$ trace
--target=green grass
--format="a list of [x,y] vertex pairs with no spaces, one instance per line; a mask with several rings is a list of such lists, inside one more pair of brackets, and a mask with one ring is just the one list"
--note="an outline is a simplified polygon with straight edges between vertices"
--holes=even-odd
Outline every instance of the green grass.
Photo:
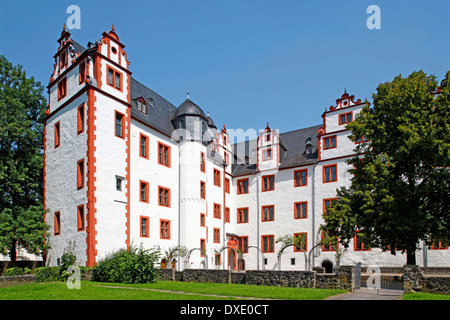
[[[341,290],[274,287],[231,284],[194,283],[159,281],[153,284],[134,285],[99,283],[85,281],[81,283],[81,289],[68,289],[65,283],[36,283],[0,288],[0,300],[190,300],[243,299],[240,297],[261,299],[304,300],[319,300],[347,291]],[[179,291],[192,294],[186,294],[171,292],[152,291],[157,290]],[[109,288],[104,286],[124,287],[122,288]],[[152,290],[142,290],[144,289],[154,289]]]
[[412,293],[403,295],[402,300],[450,300],[450,295],[440,294],[428,293],[423,292],[419,293]]

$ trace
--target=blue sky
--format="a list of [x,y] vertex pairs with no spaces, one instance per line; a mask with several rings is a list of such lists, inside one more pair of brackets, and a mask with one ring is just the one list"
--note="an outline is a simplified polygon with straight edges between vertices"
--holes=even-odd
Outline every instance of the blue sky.
[[[406,76],[417,69],[435,75],[440,81],[450,66],[450,0],[422,1],[379,1],[349,0],[345,1],[257,0],[217,0],[87,1],[12,1],[0,0],[0,52],[15,64],[22,64],[28,73],[46,85],[53,68],[53,59],[62,27],[70,15],[66,13],[68,5],[77,4],[81,10],[81,29],[70,30],[74,39],[83,45],[100,39],[103,31],[109,31],[113,22],[131,63],[130,68],[134,77],[177,106],[185,100],[187,90],[191,99],[212,116],[217,126],[237,129],[262,128],[269,122],[270,126],[284,132],[320,124],[321,114],[341,96],[345,89],[359,99],[371,98],[379,83],[390,81],[399,74]],[[370,5],[379,5],[381,12],[381,30],[369,30],[365,21],[371,16],[365,12]]]

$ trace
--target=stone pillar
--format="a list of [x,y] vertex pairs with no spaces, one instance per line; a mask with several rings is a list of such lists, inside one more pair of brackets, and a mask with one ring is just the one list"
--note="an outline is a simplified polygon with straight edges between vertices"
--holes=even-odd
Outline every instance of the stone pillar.
[[352,266],[340,266],[336,271],[336,275],[338,278],[341,288],[350,291],[355,291],[354,276],[354,267]]
[[417,265],[405,265],[403,269],[403,284],[404,292],[405,294],[410,293],[419,292],[423,291],[424,277],[422,273]]

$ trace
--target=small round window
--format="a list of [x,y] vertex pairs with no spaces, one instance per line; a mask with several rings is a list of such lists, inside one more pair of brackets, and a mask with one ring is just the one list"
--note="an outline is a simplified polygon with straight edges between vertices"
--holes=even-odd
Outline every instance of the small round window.
[[117,53],[117,49],[114,47],[112,47],[111,50],[115,55]]

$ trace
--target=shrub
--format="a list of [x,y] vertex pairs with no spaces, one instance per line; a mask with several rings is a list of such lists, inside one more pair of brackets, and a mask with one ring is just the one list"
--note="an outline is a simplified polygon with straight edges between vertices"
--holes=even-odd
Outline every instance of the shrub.
[[36,268],[35,272],[36,276],[35,281],[38,282],[43,282],[60,281],[61,279],[60,275],[61,273],[61,268],[59,267],[38,267],[40,268]]
[[158,271],[155,265],[161,253],[152,249],[144,249],[142,245],[138,248],[132,247],[131,245],[129,249],[122,249],[113,253],[101,261],[99,263],[93,270],[92,279],[93,281],[127,283],[146,283],[155,282],[158,275]]
[[19,267],[11,267],[13,268],[8,268],[5,273],[4,276],[20,276],[25,274],[23,269]]

